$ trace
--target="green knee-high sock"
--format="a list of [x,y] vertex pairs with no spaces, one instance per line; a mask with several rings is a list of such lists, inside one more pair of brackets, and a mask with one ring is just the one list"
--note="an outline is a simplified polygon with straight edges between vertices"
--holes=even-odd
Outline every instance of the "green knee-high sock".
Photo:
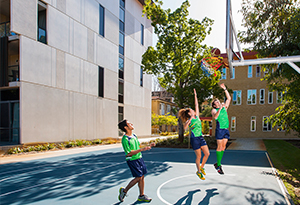
[[221,158],[220,165],[223,157],[224,151],[225,150],[221,151]]
[[217,159],[217,165],[220,166],[221,164],[222,156],[222,154],[223,156],[222,151],[216,151]]

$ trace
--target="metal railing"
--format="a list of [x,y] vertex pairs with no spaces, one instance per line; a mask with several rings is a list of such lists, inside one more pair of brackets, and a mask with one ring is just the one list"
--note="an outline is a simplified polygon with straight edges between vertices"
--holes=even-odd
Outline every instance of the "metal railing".
[[11,36],[16,35],[16,34],[10,31],[10,22],[8,21],[9,22],[4,22],[0,23],[0,38],[3,37],[7,36]]

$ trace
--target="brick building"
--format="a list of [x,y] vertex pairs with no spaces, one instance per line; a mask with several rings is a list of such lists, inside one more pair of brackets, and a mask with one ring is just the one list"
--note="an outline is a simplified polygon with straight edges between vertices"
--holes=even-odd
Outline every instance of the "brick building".
[[[277,98],[282,94],[277,92],[270,92],[268,89],[267,82],[261,80],[264,75],[260,65],[253,65],[251,66],[241,66],[233,69],[233,78],[230,78],[229,71],[228,69],[222,67],[222,77],[219,84],[224,83],[229,89],[233,90],[233,94],[231,94],[232,100],[228,110],[228,114],[230,125],[229,127],[231,138],[295,138],[294,132],[286,135],[285,131],[278,127],[272,127],[270,123],[265,122],[264,119],[267,118],[274,113],[276,108],[280,105],[280,100]],[[248,53],[243,53],[245,59],[255,59],[255,52],[250,52]],[[215,119],[213,122],[213,135],[215,135]],[[227,55],[225,54],[221,54],[222,57],[226,59]],[[219,99],[222,101],[225,99]]]

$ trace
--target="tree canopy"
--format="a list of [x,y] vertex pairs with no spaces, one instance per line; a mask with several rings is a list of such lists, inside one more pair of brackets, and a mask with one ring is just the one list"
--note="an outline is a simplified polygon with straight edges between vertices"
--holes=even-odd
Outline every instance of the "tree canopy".
[[205,17],[201,22],[199,20],[188,18],[188,8],[190,5],[188,0],[184,1],[180,7],[173,12],[169,9],[166,10],[162,9],[162,1],[154,0],[152,4],[151,0],[146,0],[143,12],[151,19],[154,32],[159,38],[155,47],[150,46],[143,55],[142,62],[144,66],[144,72],[157,76],[162,87],[174,95],[174,100],[180,108],[187,107],[194,107],[193,88],[196,88],[198,99],[200,104],[209,96],[220,90],[217,84],[220,78],[220,72],[217,72],[215,76],[206,77],[200,67],[200,62],[203,57],[210,56],[211,48],[204,44],[201,44],[205,38],[210,33],[213,20]]
[[[242,43],[249,43],[254,47],[248,48],[251,50],[258,51],[258,58],[267,57],[287,56],[296,55],[300,55],[300,15],[299,0],[243,0],[242,6],[243,24],[248,30],[241,32],[238,35]],[[267,73],[264,78],[268,82],[270,91],[282,92],[282,105],[277,108],[275,112],[270,118],[273,122],[273,126],[279,125],[286,129],[287,133],[292,130],[296,131],[300,137],[300,74],[288,65],[284,63],[285,64],[273,65],[264,65],[264,68]],[[295,63],[299,67],[300,63]]]

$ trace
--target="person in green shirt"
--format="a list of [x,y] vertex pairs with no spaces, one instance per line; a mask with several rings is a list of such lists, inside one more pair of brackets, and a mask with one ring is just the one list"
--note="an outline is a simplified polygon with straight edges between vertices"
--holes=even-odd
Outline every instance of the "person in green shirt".
[[138,184],[140,194],[138,197],[138,201],[149,202],[153,199],[144,194],[144,176],[147,172],[147,170],[146,166],[142,157],[142,153],[140,152],[145,151],[151,149],[151,147],[156,145],[153,143],[151,143],[150,146],[145,146],[147,147],[140,148],[140,144],[137,137],[133,132],[134,128],[132,123],[131,123],[125,119],[123,121],[119,122],[118,126],[121,131],[125,132],[125,133],[122,138],[122,146],[125,153],[126,161],[128,166],[131,171],[132,175],[134,179],[130,181],[126,188],[122,187],[119,190],[119,197],[118,197],[121,202],[123,202],[126,195],[130,188],[132,188],[137,182]]
[[[196,159],[195,161],[197,169],[196,173],[199,178],[203,180],[205,180],[204,174],[205,176],[206,174],[204,167],[204,166],[210,154],[209,149],[205,140],[203,137],[202,132],[202,126],[201,121],[199,117],[199,108],[196,90],[194,88],[195,104],[195,111],[192,109],[188,108],[179,110],[179,116],[181,119],[184,125],[184,130],[186,130],[188,126],[189,127],[191,131],[191,144],[194,151],[196,155]],[[204,154],[201,165],[200,166],[201,154],[201,150]]]
[[230,137],[230,134],[228,129],[229,127],[229,122],[228,117],[227,110],[230,104],[231,98],[231,97],[224,84],[223,82],[220,86],[225,92],[226,98],[226,99],[225,103],[220,103],[219,99],[214,99],[212,102],[212,108],[213,106],[212,113],[211,111],[213,117],[216,121],[216,128],[215,135],[217,142],[217,147],[216,151],[217,159],[217,163],[214,164],[215,168],[219,174],[224,174],[224,172],[221,165],[221,161],[224,153],[225,148],[226,150],[226,145]]

